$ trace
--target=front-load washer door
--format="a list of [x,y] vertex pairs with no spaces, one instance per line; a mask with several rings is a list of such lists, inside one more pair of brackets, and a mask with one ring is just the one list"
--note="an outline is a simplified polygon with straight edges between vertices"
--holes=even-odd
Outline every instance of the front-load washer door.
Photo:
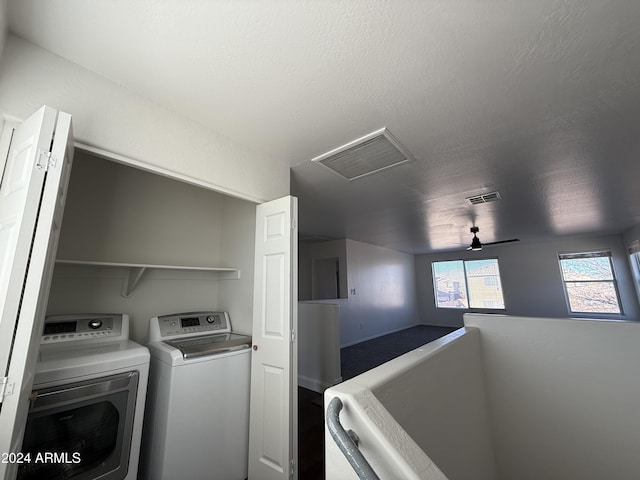
[[126,477],[129,465],[129,456],[139,375],[136,371],[68,384],[60,385],[36,391],[28,417],[23,443],[22,452],[28,460],[22,463],[18,471],[18,480],[59,479],[87,480],[91,479],[120,480]]

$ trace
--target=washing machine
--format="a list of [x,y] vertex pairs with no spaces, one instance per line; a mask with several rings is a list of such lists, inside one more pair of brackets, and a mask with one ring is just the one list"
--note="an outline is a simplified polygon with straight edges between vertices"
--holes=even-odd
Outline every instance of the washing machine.
[[21,451],[30,455],[30,461],[20,466],[17,479],[132,480],[137,478],[137,474],[150,356],[147,348],[129,340],[129,317],[124,314],[75,314],[50,316],[45,318],[29,411]]
[[233,333],[228,312],[211,312],[176,313],[150,319],[148,347],[151,355],[148,398],[143,435],[141,478],[152,480],[172,480],[188,478],[218,480],[243,480],[247,478],[248,464],[250,368],[251,337]]

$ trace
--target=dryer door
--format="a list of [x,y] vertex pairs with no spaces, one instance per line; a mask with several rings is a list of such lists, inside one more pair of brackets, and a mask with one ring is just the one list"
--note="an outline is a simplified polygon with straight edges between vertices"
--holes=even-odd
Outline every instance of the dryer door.
[[65,478],[119,480],[127,476],[139,375],[137,371],[133,371],[86,381],[52,387],[34,392],[35,399],[28,417],[22,449],[22,453],[29,456],[29,461],[21,464],[18,471],[18,480],[53,478]]

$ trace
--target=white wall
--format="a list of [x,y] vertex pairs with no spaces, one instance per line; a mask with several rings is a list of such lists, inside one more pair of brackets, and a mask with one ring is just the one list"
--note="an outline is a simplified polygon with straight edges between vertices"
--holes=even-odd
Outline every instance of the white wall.
[[387,371],[392,372],[380,386],[373,388],[373,393],[400,425],[450,479],[495,480],[495,464],[482,366],[479,360],[481,356],[478,330],[471,330],[436,351],[429,357],[404,370],[399,365],[388,365]]
[[0,105],[3,112],[23,120],[45,103],[73,115],[75,140],[172,172],[176,172],[214,186],[217,190],[251,200],[261,201],[274,199],[289,194],[289,166],[274,158],[247,148],[130,92],[118,85],[52,53],[10,34],[0,61]]
[[489,247],[480,252],[458,251],[416,256],[416,285],[418,293],[420,316],[421,323],[429,325],[461,326],[464,310],[436,308],[431,267],[431,262],[447,260],[464,259],[498,258],[506,310],[497,312],[514,315],[549,317],[565,317],[569,316],[558,260],[558,252],[586,251],[606,249],[612,252],[615,272],[624,313],[621,318],[631,320],[640,320],[640,309],[631,278],[629,263],[622,236],[618,235],[595,237],[567,237],[539,243],[518,243]]
[[640,225],[631,228],[626,231],[623,236],[626,248],[633,248],[634,250],[640,247]]
[[8,32],[8,21],[7,4],[7,0],[0,0],[0,59],[2,55],[5,45]]
[[[380,478],[407,479],[441,479],[446,478],[476,480],[495,480],[495,465],[481,359],[479,332],[475,329],[461,329],[327,390],[325,394],[325,406],[336,396],[340,397],[345,405],[340,418],[345,429],[352,429],[360,438],[360,448]],[[357,478],[330,436],[325,434],[327,478]]]
[[465,326],[479,327],[494,447],[499,480],[576,479],[589,480],[637,478],[640,470],[640,417],[637,404],[640,397],[638,370],[640,363],[640,323],[632,322],[510,317],[486,315],[465,315]]
[[130,298],[121,296],[122,285],[127,271],[121,268],[80,267],[56,265],[48,313],[105,312],[127,312],[131,318],[131,335],[134,340],[144,341],[149,318],[156,315],[198,310],[221,309],[230,311],[233,327],[243,333],[251,333],[255,215],[255,204],[175,181],[78,152],[72,174],[58,250],[58,259],[153,264],[241,268],[240,280],[218,280],[211,272],[147,271]]
[[[637,406],[640,390],[637,371],[640,364],[640,322],[559,319],[480,314],[466,314],[464,328],[327,390],[325,394],[325,406],[337,395],[345,404],[340,419],[345,429],[352,429],[360,438],[360,449],[381,478],[441,478],[432,471],[432,460],[450,479],[547,480],[583,479],[588,480],[637,478],[640,467],[640,417]],[[357,478],[328,434],[325,438],[327,478]]]
[[336,300],[316,301],[336,304],[340,305],[340,346],[344,347],[407,328],[418,324],[418,311],[415,284],[415,268],[413,255],[400,252],[347,239],[346,243],[346,286],[349,298]]
[[413,255],[408,254],[347,239],[347,281],[349,298],[341,308],[342,315],[341,330],[341,345],[348,345],[396,331],[418,324],[418,314],[415,284],[415,269]]
[[640,302],[640,266],[637,261],[631,259],[632,254],[635,260],[640,253],[640,224],[628,230],[624,235],[625,245],[630,258],[631,269],[637,296]]
[[334,304],[306,302],[298,302],[298,381],[300,386],[321,393],[327,388],[342,381],[341,370],[339,341],[340,331],[340,323],[339,306]]

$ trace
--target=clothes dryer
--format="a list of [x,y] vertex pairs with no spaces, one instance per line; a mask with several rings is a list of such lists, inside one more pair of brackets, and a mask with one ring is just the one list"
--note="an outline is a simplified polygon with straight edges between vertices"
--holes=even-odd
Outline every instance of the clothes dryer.
[[49,316],[45,319],[29,412],[21,451],[29,456],[29,462],[22,463],[18,471],[18,480],[51,478],[94,480],[133,480],[137,478],[138,463],[150,357],[147,348],[129,340],[129,317],[124,314],[76,314]]

